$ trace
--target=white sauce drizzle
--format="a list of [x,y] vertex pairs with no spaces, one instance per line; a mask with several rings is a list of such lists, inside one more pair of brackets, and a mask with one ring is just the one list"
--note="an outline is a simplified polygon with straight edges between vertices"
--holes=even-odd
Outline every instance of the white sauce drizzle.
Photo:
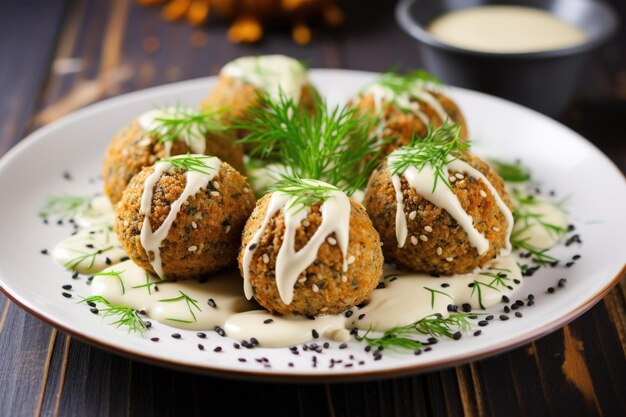
[[[342,192],[338,190],[327,191],[331,195],[322,204],[320,208],[322,221],[319,227],[306,245],[296,252],[295,247],[295,239],[296,231],[310,212],[310,208],[299,205],[293,205],[295,198],[283,193],[275,192],[271,196],[263,222],[245,249],[242,264],[244,283],[244,293],[249,300],[253,295],[253,290],[250,281],[250,263],[262,236],[270,220],[277,212],[283,211],[285,219],[285,231],[282,244],[277,255],[275,272],[277,288],[282,301],[286,304],[290,304],[293,299],[293,288],[300,274],[316,259],[318,250],[330,234],[335,233],[336,239],[344,258],[343,270],[347,270],[348,265],[346,260],[349,240],[349,224],[351,208],[349,198]],[[306,180],[308,181],[330,187],[330,185],[320,181]]]
[[[176,219],[183,204],[190,196],[193,196],[203,188],[207,188],[208,183],[218,174],[221,164],[220,158],[196,155],[194,157],[200,157],[207,166],[206,173],[190,170],[186,172],[186,185],[181,195],[175,202],[171,203],[170,210],[166,218],[157,230],[153,231],[150,221],[150,217],[153,193],[155,185],[164,173],[173,168],[172,163],[160,161],[155,164],[154,172],[146,179],[140,205],[140,213],[145,215],[141,231],[140,238],[141,243],[148,256],[151,251],[153,253],[153,257],[150,262],[154,270],[159,277],[164,278],[160,249],[162,243],[169,233],[171,227]],[[189,155],[181,155],[180,159]]]
[[[489,241],[473,226],[473,220],[462,207],[460,202],[452,190],[439,182],[435,188],[435,170],[430,164],[426,164],[421,171],[412,166],[408,167],[402,175],[410,186],[420,195],[433,204],[445,210],[461,226],[468,236],[469,243],[476,248],[479,255],[484,254],[489,248]],[[465,162],[457,159],[443,167],[444,172],[451,170],[464,173],[477,179],[481,179],[496,201],[498,207],[505,217],[507,224],[507,232],[503,254],[510,253],[511,249],[510,238],[513,226],[513,216],[511,211],[495,189],[485,176]],[[396,214],[396,236],[399,247],[404,247],[408,233],[407,221],[404,209],[404,197],[402,193],[400,176],[392,173],[390,167],[391,178],[396,194],[397,209]],[[387,158],[391,167],[393,160],[399,156],[394,152]]]
[[563,230],[567,230],[567,218],[561,209],[535,195],[535,203],[531,205],[524,205],[517,208],[518,213],[522,219],[516,223],[513,229],[515,235],[515,239],[524,241],[531,246],[541,250],[550,248],[556,244],[563,235],[543,225],[540,223],[549,224],[560,228]]
[[[119,262],[127,255],[119,243],[116,233],[113,230],[113,226],[105,225],[82,228],[74,235],[59,242],[52,250],[51,255],[54,261],[65,268],[74,270],[80,273],[94,273],[98,272],[112,264]],[[108,217],[108,214],[103,212],[103,217]]]
[[442,121],[448,120],[449,116],[437,98],[420,83],[416,82],[413,88],[402,94],[398,94],[391,89],[381,84],[375,83],[363,90],[362,95],[370,95],[374,98],[375,109],[377,113],[383,113],[385,102],[389,103],[393,102],[400,108],[406,111],[412,111],[427,127],[429,124],[429,117],[421,109],[419,102],[412,99],[416,99],[429,105],[435,112]]
[[306,70],[301,63],[294,59],[283,55],[267,55],[258,57],[251,56],[238,58],[225,65],[220,72],[221,75],[239,79],[246,83],[254,85],[268,93],[270,97],[277,99],[282,94],[289,98],[293,98],[294,102],[299,103],[303,86],[308,85],[309,82]]
[[[206,148],[206,137],[199,124],[193,123],[178,139],[183,141],[189,148],[193,154],[205,154]],[[147,132],[155,130],[164,134],[168,134],[168,129],[162,126],[157,119],[164,117],[171,117],[171,113],[177,109],[155,109],[144,113],[138,118],[138,122],[141,128]],[[164,146],[166,157],[171,155],[172,141],[164,141]],[[195,112],[195,109],[189,108],[188,112]],[[145,143],[150,144],[149,140]]]

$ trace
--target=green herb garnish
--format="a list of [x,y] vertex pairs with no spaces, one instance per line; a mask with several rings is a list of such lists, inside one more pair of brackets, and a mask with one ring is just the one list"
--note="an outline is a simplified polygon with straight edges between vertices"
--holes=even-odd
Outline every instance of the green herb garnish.
[[424,344],[415,338],[420,335],[426,335],[442,337],[454,338],[455,333],[459,331],[467,331],[472,327],[468,317],[477,315],[474,313],[456,313],[444,318],[441,314],[437,313],[425,317],[422,319],[407,325],[403,326],[394,327],[385,331],[380,337],[370,337],[371,329],[361,336],[355,334],[355,338],[359,341],[365,341],[370,347],[398,348],[414,350],[423,348]]
[[118,281],[120,285],[123,296],[125,293],[125,287],[124,282],[121,276],[125,271],[108,271],[106,272],[98,272],[93,274],[93,276],[106,276],[115,277]]
[[167,163],[171,164],[175,168],[184,171],[193,171],[208,175],[209,173],[208,171],[213,169],[213,167],[207,164],[207,160],[214,158],[215,157],[202,155],[187,154],[185,155],[180,155],[162,159],[158,163]]
[[464,151],[469,148],[470,144],[460,138],[461,125],[457,124],[445,124],[436,129],[430,129],[426,137],[422,139],[414,138],[409,145],[399,148],[390,154],[387,160],[390,169],[393,175],[401,175],[410,167],[414,167],[420,172],[428,165],[432,166],[434,173],[433,193],[436,188],[438,181],[442,181],[451,190],[452,188],[448,180],[448,174],[446,166],[460,157]]
[[434,289],[432,289],[428,287],[423,287],[423,288],[431,293],[431,308],[434,308],[435,296],[437,294],[445,295],[447,297],[453,300],[453,298],[448,294],[442,291]]
[[305,207],[310,206],[317,202],[322,202],[331,197],[331,191],[340,191],[336,187],[319,181],[307,180],[286,177],[273,185],[269,189],[270,192],[279,192],[291,196],[292,198],[286,210],[295,209],[296,212]]
[[53,214],[62,218],[71,217],[83,210],[89,208],[92,198],[87,196],[77,196],[64,195],[60,196],[50,197],[43,209],[39,211],[38,215],[43,218],[47,218]]
[[159,109],[161,114],[154,118],[150,126],[149,134],[157,139],[162,143],[174,142],[180,140],[184,140],[187,145],[191,145],[189,141],[191,137],[198,134],[203,136],[210,132],[215,132],[224,131],[226,127],[223,122],[223,111],[208,108],[200,109],[195,109],[177,105],[176,107]]
[[64,265],[64,267],[70,270],[76,270],[76,267],[80,265],[84,262],[88,262],[87,271],[91,269],[94,266],[96,257],[101,254],[113,249],[114,247],[113,245],[103,249],[98,249],[92,252],[87,253],[80,251],[75,251],[82,254],[68,261]]
[[185,302],[190,313],[193,319],[192,321],[185,320],[174,318],[166,318],[167,320],[176,322],[189,323],[196,322],[197,320],[196,316],[194,313],[193,309],[196,309],[198,311],[202,311],[198,305],[198,301],[190,297],[186,294],[179,290],[180,295],[179,297],[157,300],[160,302],[174,302],[183,301]]
[[399,74],[393,70],[383,73],[375,83],[384,87],[392,91],[396,97],[407,94],[411,95],[412,91],[418,87],[422,87],[427,84],[432,84],[438,86],[442,85],[442,82],[435,76],[422,69],[418,70],[412,71],[404,75]]
[[519,164],[512,164],[497,160],[493,159],[488,160],[494,168],[502,179],[507,182],[520,183],[529,181],[531,177],[530,172]]
[[356,109],[350,109],[346,107],[328,109],[324,100],[317,100],[315,113],[313,116],[299,106],[291,99],[282,95],[277,100],[265,95],[259,95],[260,106],[249,109],[241,120],[234,121],[233,128],[246,131],[250,134],[239,142],[257,145],[252,152],[252,156],[260,159],[279,160],[285,167],[285,173],[275,180],[287,178],[303,178],[323,181],[335,186],[350,195],[365,186],[370,174],[377,165],[380,150],[376,145],[378,139],[369,133],[374,120],[358,113]]
[[102,312],[104,315],[103,319],[110,316],[117,317],[117,320],[111,323],[109,323],[118,327],[127,327],[128,333],[135,332],[143,333],[149,329],[143,319],[139,316],[138,311],[130,307],[114,305],[112,304],[102,296],[91,296],[83,299],[78,303],[98,303],[105,306],[97,307],[99,312]]

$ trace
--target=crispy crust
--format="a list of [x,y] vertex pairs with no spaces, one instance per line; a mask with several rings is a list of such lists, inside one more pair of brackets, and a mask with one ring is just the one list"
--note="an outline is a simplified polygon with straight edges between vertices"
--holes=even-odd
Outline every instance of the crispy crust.
[[[229,265],[234,264],[241,241],[241,232],[247,219],[253,210],[255,201],[252,191],[245,178],[226,163],[222,163],[220,170],[209,186],[188,199],[181,209],[161,247],[161,252],[164,273],[168,279],[182,279],[196,277],[219,270]],[[146,253],[140,242],[140,234],[145,216],[139,210],[145,182],[148,176],[154,172],[154,167],[147,167],[131,180],[116,208],[117,214],[115,229],[122,245],[131,259],[138,265],[149,272],[154,273]],[[181,195],[186,183],[185,173],[173,171],[164,173],[155,185],[150,216],[152,230],[158,229],[169,213],[171,205]],[[212,191],[219,191],[219,196],[210,195]],[[219,190],[214,187],[213,182],[219,183]],[[188,250],[193,246],[197,247],[195,251]]]
[[[254,298],[265,308],[274,313],[285,315],[297,314],[310,316],[320,314],[337,314],[363,302],[377,285],[382,273],[383,258],[378,234],[374,229],[362,205],[351,199],[350,233],[348,251],[348,257],[354,255],[355,259],[346,272],[342,272],[343,260],[340,248],[327,242],[323,243],[318,252],[316,260],[302,273],[301,277],[306,277],[306,281],[295,283],[293,302],[288,305],[284,304],[279,296],[275,280],[274,269],[278,252],[282,245],[285,226],[283,213],[279,212],[270,220],[250,263],[251,281],[254,291]],[[242,260],[244,251],[263,221],[271,197],[269,193],[260,200],[244,229],[239,257],[239,266],[243,275]],[[301,249],[317,230],[322,220],[320,209],[321,203],[313,205],[307,219],[309,226],[303,226],[296,231],[296,250]],[[263,255],[268,255],[269,263],[263,262]],[[318,292],[313,291],[313,283],[319,288]],[[347,275],[347,281],[343,282],[342,275]]]
[[[151,166],[157,161],[168,156],[162,143],[152,137],[140,126],[136,119],[129,125],[125,127],[114,137],[107,150],[102,169],[102,174],[104,182],[104,191],[114,205],[121,199],[124,190],[132,178],[140,172],[142,168]],[[215,156],[230,164],[238,170],[244,173],[243,154],[243,149],[241,145],[235,143],[233,138],[226,135],[209,134],[206,141],[206,154]],[[177,141],[172,144],[171,156],[184,154],[191,151],[183,141]]]
[[[376,229],[380,234],[386,261],[394,263],[414,271],[449,275],[467,273],[483,265],[497,254],[505,244],[507,225],[505,217],[498,207],[496,201],[482,181],[467,177],[461,181],[457,180],[451,185],[463,208],[474,219],[474,224],[478,231],[484,234],[491,244],[489,250],[480,256],[475,248],[469,244],[467,234],[446,211],[434,205],[422,197],[401,177],[401,182],[405,205],[405,216],[415,210],[416,216],[414,220],[407,219],[409,236],[403,249],[398,247],[396,235],[395,216],[397,207],[395,191],[385,162],[371,176],[364,199],[364,204]],[[501,179],[486,163],[475,156],[468,154],[460,158],[485,175],[508,206],[513,209]],[[412,244],[411,236],[417,237],[417,244]],[[418,238],[423,234],[429,240],[425,241]],[[481,197],[480,190],[485,190],[486,197]],[[432,232],[425,231],[426,226],[432,227]],[[450,175],[454,175],[456,171],[450,171]],[[441,254],[436,253],[440,246]],[[453,261],[446,261],[451,256]]]

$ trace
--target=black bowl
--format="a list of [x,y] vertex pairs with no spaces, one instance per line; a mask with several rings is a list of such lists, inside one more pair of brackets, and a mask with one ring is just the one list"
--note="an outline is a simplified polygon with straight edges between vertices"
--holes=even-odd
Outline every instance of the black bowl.
[[[558,116],[564,109],[575,90],[578,77],[589,52],[605,42],[616,31],[618,24],[617,15],[611,7],[596,0],[406,0],[401,0],[396,7],[396,17],[401,27],[420,42],[422,58],[426,69],[448,84],[481,91],[514,101],[553,117]],[[574,47],[538,52],[518,53],[495,53],[475,51],[451,46],[436,39],[427,32],[426,27],[436,18],[449,11],[488,4],[530,6],[543,9],[552,13],[559,18],[580,28],[587,33],[587,42]]]

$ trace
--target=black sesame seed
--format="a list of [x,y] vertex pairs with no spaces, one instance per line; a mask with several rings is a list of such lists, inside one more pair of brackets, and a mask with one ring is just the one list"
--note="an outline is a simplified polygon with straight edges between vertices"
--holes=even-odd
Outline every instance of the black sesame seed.
[[217,307],[215,301],[211,298],[209,298],[207,302],[207,303],[210,307],[215,308]]
[[515,316],[519,318],[523,317],[523,314],[522,313],[518,311],[518,312],[515,313]]
[[72,279],[78,279],[79,274],[76,270],[72,275]]
[[87,301],[88,306],[92,307],[96,307],[96,304],[95,303],[91,301]]
[[197,346],[199,350],[203,351],[205,349],[203,345],[202,344],[198,344]]
[[241,362],[246,362],[248,361],[244,358],[238,358],[238,361]]
[[564,265],[569,268],[570,267],[574,265],[576,263],[572,261],[568,262]]
[[48,254],[48,250],[47,249],[43,249],[39,252],[41,252],[41,254],[46,255]]
[[111,265],[112,263],[111,259],[107,257],[105,258],[105,262],[107,265]]
[[470,312],[471,310],[471,305],[467,303],[463,303],[465,304],[462,304],[462,311],[465,312]]
[[567,227],[567,231],[570,232],[575,230],[575,225],[571,224],[570,223]]
[[215,352],[221,352],[222,350],[223,349],[219,346],[216,347],[212,350]]
[[474,332],[473,335],[475,336],[479,336],[482,332],[481,330],[478,330]]
[[289,362],[288,365],[290,367],[294,367],[294,366],[293,362]]
[[469,289],[470,288],[472,288],[476,285],[473,283],[474,282],[468,284]]
[[567,279],[565,278],[560,278],[558,282],[558,286],[562,288],[566,283]]
[[432,347],[428,346],[423,349],[425,350],[423,351],[428,352],[432,350]]
[[457,305],[449,304],[447,307],[447,311],[450,312],[456,312],[458,311],[458,307]]
[[431,344],[436,344],[438,341],[438,339],[434,337],[430,337],[429,339],[428,337],[428,342]]
[[146,328],[150,328],[152,327],[152,323],[149,321],[144,321],[144,326],[145,324]]
[[441,286],[442,288],[446,288],[450,286],[449,285],[448,283],[442,283]]
[[414,355],[419,355],[423,352],[422,351],[421,349],[417,349],[414,351]]
[[326,350],[327,349],[330,347],[330,343],[326,342],[323,344],[323,346]]
[[490,323],[489,322],[485,320],[482,320],[478,322],[478,325],[482,327],[486,326]]
[[500,320],[505,321],[509,319],[509,316],[504,314],[503,314],[499,316]]
[[577,254],[572,257],[573,260],[577,260],[581,258],[581,257],[582,256]]
[[533,300],[529,300],[526,305],[529,306],[530,306],[534,305],[535,301]]
[[249,245],[249,250],[251,250],[251,251],[256,249],[257,248],[257,244],[255,243],[251,243],[253,244]]
[[263,321],[264,324],[269,324],[273,322],[273,319],[269,318]]
[[457,332],[452,335],[454,336],[452,336],[454,340],[459,340],[462,336],[461,332],[459,331],[457,331]]
[[549,287],[547,290],[547,292],[551,294],[555,292],[555,289],[553,287]]
[[199,332],[195,335],[199,338],[203,339],[207,337],[207,335],[206,334],[202,332]]
[[493,320],[494,316],[493,315],[489,315],[484,318],[488,321]]
[[314,329],[312,329],[312,337],[315,339],[319,338],[319,333]]
[[94,247],[94,245],[92,244],[86,244],[86,246],[85,244],[86,248],[93,249]]
[[513,280],[515,284],[519,284],[522,282],[518,279],[515,279]]
[[343,343],[339,345],[339,349],[346,349],[348,347],[347,343]]
[[154,338],[149,339],[154,342],[158,342],[160,339],[157,337],[152,337]]
[[510,306],[511,310],[515,310],[519,309],[519,305],[515,304],[513,304]]
[[59,219],[57,222],[57,225],[63,225],[63,220]]
[[220,336],[225,337],[226,335],[225,331],[219,326],[215,326],[214,329],[214,331],[220,335]]
[[370,352],[371,348],[372,347],[368,345],[364,348],[365,352]]
[[124,262],[129,260],[130,258],[127,256],[123,256],[125,257],[120,258],[120,262]]
[[515,304],[521,307],[522,305],[523,307],[524,303],[523,301],[518,299],[518,300],[515,301]]
[[365,314],[361,314],[358,316],[358,320],[362,320],[366,315]]
[[61,287],[66,290],[70,290],[72,289],[72,285],[68,284],[64,285]]
[[510,308],[507,306],[505,306],[504,309],[503,309],[505,313],[509,313],[510,312]]
[[66,298],[71,298],[72,296],[71,294],[66,292],[62,292],[62,295]]
[[171,337],[176,339],[180,339],[181,337],[182,336],[178,333],[174,333],[170,335],[172,336]]
[[505,295],[503,295],[502,298],[502,302],[507,303],[511,302],[510,301],[510,299]]
[[97,308],[93,307],[91,309],[90,307],[90,312],[94,314],[98,314],[99,310]]
[[351,310],[347,310],[344,314],[345,317],[348,318],[352,316],[353,315],[353,311]]
[[250,340],[251,345],[259,345],[259,344],[258,340],[254,337],[253,336]]

